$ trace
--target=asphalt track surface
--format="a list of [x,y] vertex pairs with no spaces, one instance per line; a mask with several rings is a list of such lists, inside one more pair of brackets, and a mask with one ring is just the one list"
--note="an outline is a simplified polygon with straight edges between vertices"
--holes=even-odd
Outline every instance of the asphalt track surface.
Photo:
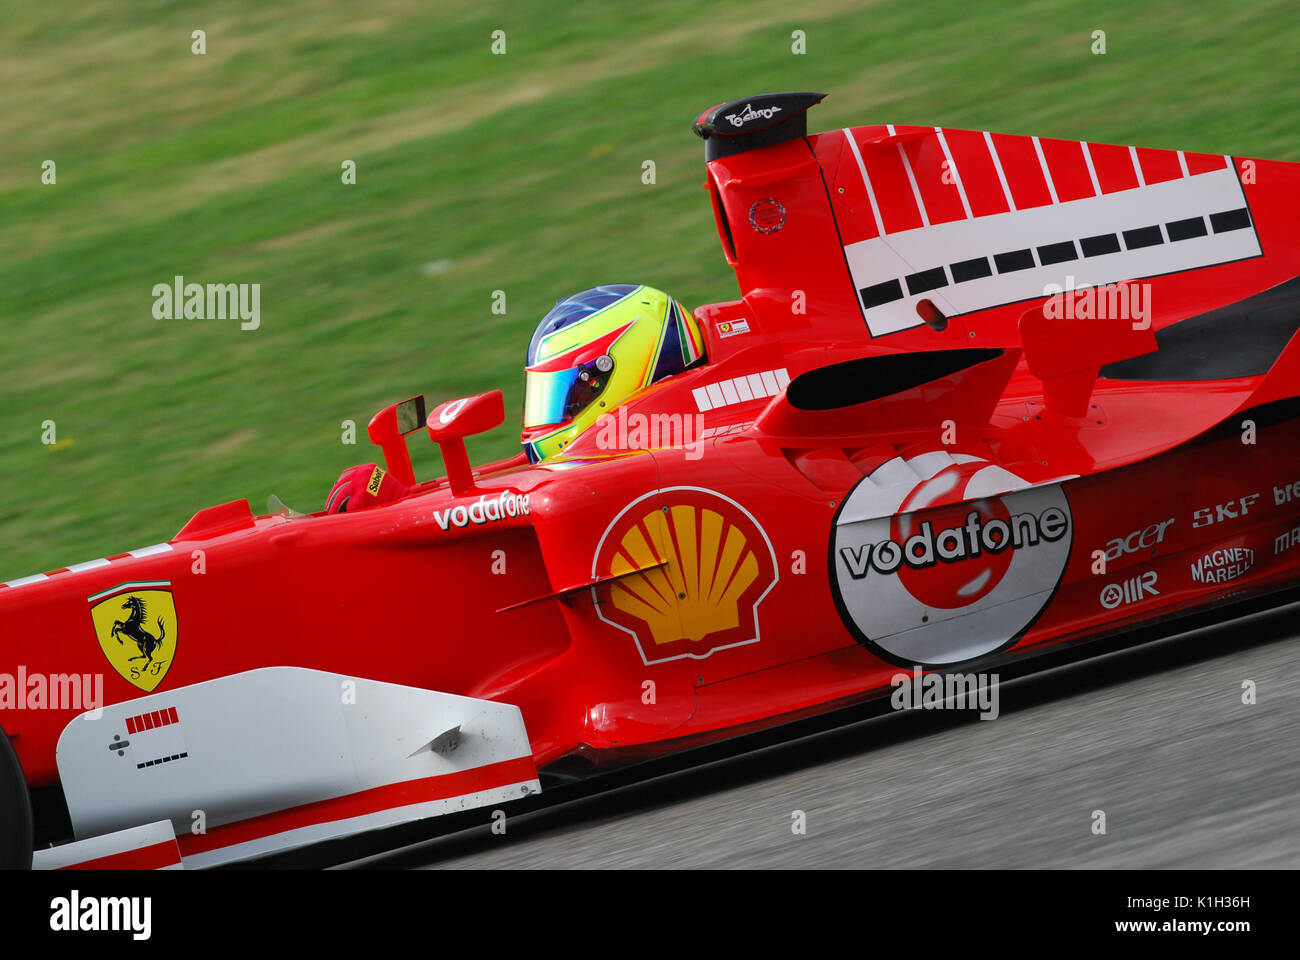
[[[999,718],[984,722],[954,711],[900,711],[508,818],[505,836],[493,835],[483,814],[467,829],[349,864],[377,868],[943,868],[998,867],[1141,868],[1296,868],[1300,861],[1300,604],[1002,683]],[[798,837],[791,827],[794,810],[806,813],[807,833]],[[1241,703],[1244,680],[1256,683],[1256,704]],[[1106,813],[1106,835],[1092,833],[1094,810]]]

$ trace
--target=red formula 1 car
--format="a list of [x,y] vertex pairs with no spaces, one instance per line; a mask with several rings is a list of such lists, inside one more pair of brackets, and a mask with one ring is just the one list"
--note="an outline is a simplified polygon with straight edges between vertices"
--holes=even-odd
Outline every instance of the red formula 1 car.
[[[427,412],[420,397],[381,410],[369,427],[387,465],[350,472],[321,514],[253,516],[245,500],[201,510],[169,542],[0,586],[0,719],[14,754],[0,764],[0,810],[30,857],[28,793],[60,789],[71,821],[71,841],[37,851],[36,865],[222,863],[536,792],[547,770],[578,774],[887,695],[900,671],[995,671],[1053,647],[1290,591],[1300,578],[1300,165],[933,127],[869,126],[807,134],[806,113],[822,95],[784,92],[719,105],[696,119],[724,258],[735,269],[742,299],[689,311],[648,286],[601,286],[557,303],[529,345],[523,454],[472,469],[462,440],[505,419],[500,392],[443,402]],[[448,476],[417,483],[405,443],[417,431],[440,445]]]

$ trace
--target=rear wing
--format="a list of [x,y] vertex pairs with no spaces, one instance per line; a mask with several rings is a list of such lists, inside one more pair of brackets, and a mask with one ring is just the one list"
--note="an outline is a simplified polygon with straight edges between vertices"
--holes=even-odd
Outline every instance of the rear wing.
[[[736,100],[710,109],[695,120],[695,130],[705,141],[709,188],[725,258],[734,267],[749,325],[755,332],[781,341],[791,370],[816,363],[811,346],[858,350],[867,355],[890,351],[1022,347],[1020,318],[1054,298],[1088,287],[1140,284],[1144,315],[1125,318],[1150,327],[1164,350],[1163,329],[1247,301],[1300,275],[1300,164],[1167,149],[1154,149],[929,126],[871,125],[807,134],[807,113],[824,95],[786,92]],[[1272,351],[1258,376],[1277,358],[1295,326],[1268,333]],[[1086,322],[1050,333],[1084,345],[1093,328]],[[1243,343],[1255,337],[1253,326],[1237,329],[1227,334]],[[1116,362],[1125,352],[1101,351],[1102,364]],[[718,322],[732,320],[735,310],[718,312]]]

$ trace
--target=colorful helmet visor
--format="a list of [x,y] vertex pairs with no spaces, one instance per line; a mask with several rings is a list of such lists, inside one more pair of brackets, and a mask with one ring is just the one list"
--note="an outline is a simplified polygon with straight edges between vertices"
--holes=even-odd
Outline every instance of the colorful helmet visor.
[[584,364],[559,370],[525,370],[525,405],[523,423],[525,429],[567,423],[597,399],[606,388],[614,364],[609,356],[603,355]]

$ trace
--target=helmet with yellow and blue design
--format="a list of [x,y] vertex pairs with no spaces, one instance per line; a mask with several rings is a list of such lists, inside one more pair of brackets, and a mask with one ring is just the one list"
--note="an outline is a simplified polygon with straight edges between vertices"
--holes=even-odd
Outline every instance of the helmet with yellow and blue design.
[[529,345],[526,367],[522,443],[532,463],[559,454],[606,413],[649,386],[705,361],[704,344],[698,322],[680,303],[661,291],[643,285],[617,284],[598,286],[561,300],[540,322]]

